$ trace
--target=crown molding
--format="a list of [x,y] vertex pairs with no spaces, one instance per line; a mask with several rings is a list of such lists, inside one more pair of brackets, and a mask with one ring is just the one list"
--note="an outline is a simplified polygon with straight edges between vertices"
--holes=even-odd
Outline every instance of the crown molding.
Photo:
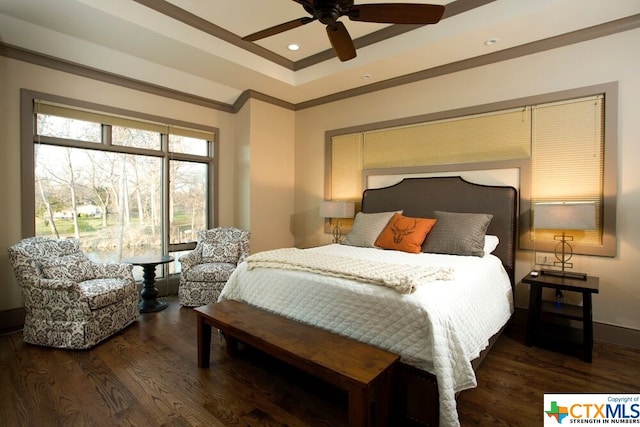
[[60,71],[115,85],[181,101],[222,111],[234,113],[235,111],[232,105],[168,88],[166,87],[127,77],[90,67],[77,63],[57,58],[37,52],[4,43],[0,41],[0,56],[2,56]]

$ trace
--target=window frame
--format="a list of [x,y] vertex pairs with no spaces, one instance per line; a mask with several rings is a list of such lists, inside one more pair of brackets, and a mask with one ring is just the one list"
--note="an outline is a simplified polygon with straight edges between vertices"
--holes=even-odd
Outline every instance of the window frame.
[[[110,133],[99,143],[44,136],[37,136],[35,101],[51,102],[74,108],[83,109],[140,120],[166,124],[170,126],[194,129],[214,133],[206,157],[209,171],[207,189],[209,204],[207,210],[207,221],[210,228],[217,226],[218,210],[218,128],[127,110],[25,89],[20,90],[21,103],[20,109],[21,169],[21,203],[23,220],[21,226],[22,237],[35,236],[35,177],[34,148],[37,137],[39,143],[60,146],[126,154],[160,157],[163,159],[163,192],[162,248],[163,252],[180,252],[194,249],[197,241],[170,244],[169,225],[169,164],[171,160],[203,162],[204,157],[200,155],[192,155],[185,153],[169,152],[167,134],[161,134],[161,148],[158,150],[111,144]],[[103,128],[110,126],[103,124]]]
[[[352,134],[422,123],[526,106],[556,102],[598,95],[604,95],[604,170],[602,194],[603,198],[602,225],[602,241],[601,245],[572,244],[574,254],[615,257],[617,253],[616,220],[617,188],[617,174],[618,82],[606,83],[479,105],[374,123],[327,131],[325,135],[325,199],[332,200],[331,182],[332,162],[332,138]],[[407,174],[488,169],[501,169],[505,167],[518,167],[520,171],[519,210],[518,232],[519,238],[519,249],[546,252],[553,252],[557,242],[551,241],[534,240],[531,225],[531,181],[532,175],[531,158],[521,160],[501,161],[410,167],[362,170],[362,189],[366,189],[367,176],[381,174]]]

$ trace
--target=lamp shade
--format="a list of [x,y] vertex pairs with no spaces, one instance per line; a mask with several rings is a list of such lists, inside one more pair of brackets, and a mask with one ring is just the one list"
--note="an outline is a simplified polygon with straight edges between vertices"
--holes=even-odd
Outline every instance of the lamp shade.
[[596,228],[595,219],[595,202],[547,202],[545,203],[535,203],[533,229],[540,229],[577,230],[592,230]]
[[353,218],[355,211],[355,203],[346,201],[330,201],[324,200],[320,207],[320,217],[329,218]]

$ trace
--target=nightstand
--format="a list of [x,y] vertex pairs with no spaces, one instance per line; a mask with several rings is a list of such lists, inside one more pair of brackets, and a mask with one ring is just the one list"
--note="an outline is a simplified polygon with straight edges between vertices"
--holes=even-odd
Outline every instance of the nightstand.
[[[581,346],[583,359],[590,363],[592,359],[593,335],[592,310],[592,294],[599,292],[599,278],[594,276],[587,276],[586,280],[548,275],[541,273],[535,277],[529,274],[523,278],[522,282],[530,285],[529,307],[526,342],[527,346],[538,345],[544,346],[548,344],[556,348]],[[548,288],[581,293],[583,302],[582,307],[574,305],[542,300],[542,288]],[[578,328],[566,325],[571,321],[581,322],[582,327]],[[561,324],[562,319],[565,319],[565,324]]]

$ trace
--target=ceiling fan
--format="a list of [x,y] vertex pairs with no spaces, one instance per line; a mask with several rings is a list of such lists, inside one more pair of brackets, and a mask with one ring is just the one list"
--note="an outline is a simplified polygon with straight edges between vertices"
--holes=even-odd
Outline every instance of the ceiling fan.
[[337,20],[343,16],[347,16],[350,20],[368,22],[398,24],[434,24],[440,21],[446,7],[439,5],[408,3],[383,3],[354,5],[354,0],[292,0],[301,5],[310,16],[303,17],[271,27],[243,37],[247,41],[254,41],[296,28],[317,20],[326,25],[327,34],[333,48],[341,61],[347,61],[356,57],[355,47],[352,39],[343,23]]

